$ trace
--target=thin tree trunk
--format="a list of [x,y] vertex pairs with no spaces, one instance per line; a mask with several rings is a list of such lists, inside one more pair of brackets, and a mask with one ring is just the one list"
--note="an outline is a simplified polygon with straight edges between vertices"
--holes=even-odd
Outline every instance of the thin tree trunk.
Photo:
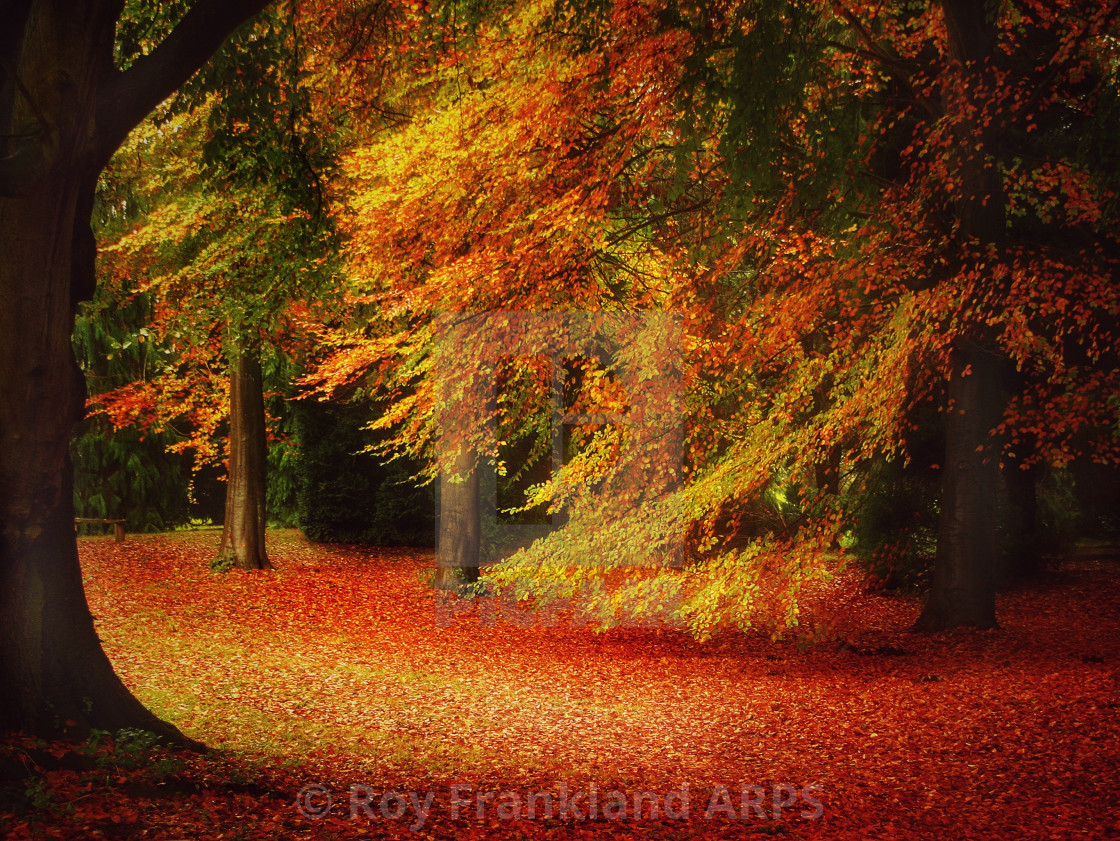
[[481,528],[479,471],[475,451],[467,449],[458,454],[455,466],[458,481],[451,481],[449,477],[443,477],[440,486],[440,511],[437,550],[437,573],[434,587],[444,590],[454,590],[465,584],[477,581],[479,576]]
[[258,351],[241,343],[231,366],[230,418],[230,452],[224,524],[220,556],[231,559],[235,566],[242,569],[271,569],[265,546],[266,512],[267,447],[263,395],[263,379]]

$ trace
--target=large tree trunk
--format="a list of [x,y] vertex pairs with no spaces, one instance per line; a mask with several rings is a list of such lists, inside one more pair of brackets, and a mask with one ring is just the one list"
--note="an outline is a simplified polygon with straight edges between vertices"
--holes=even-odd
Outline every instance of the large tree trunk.
[[998,440],[990,433],[1002,417],[1001,380],[1002,361],[983,348],[959,348],[954,352],[953,369],[949,384],[949,403],[946,432],[946,447],[936,561],[931,592],[917,624],[917,630],[939,630],[963,625],[995,627],[995,571],[998,549],[996,535],[996,501],[999,488]]
[[147,711],[120,682],[100,645],[84,595],[75,539],[71,465],[68,460],[69,430],[83,414],[84,382],[73,357],[70,343],[74,306],[89,288],[72,288],[71,280],[92,271],[88,215],[93,186],[89,177],[57,175],[28,197],[0,199],[0,229],[5,241],[0,257],[0,618],[0,711],[3,727],[37,733],[82,732],[92,727],[114,730],[126,727],[147,729],[181,741],[182,735]]
[[27,94],[5,87],[3,123],[6,135],[53,132],[38,145],[6,143],[5,158],[25,159],[24,182],[7,180],[0,203],[0,524],[0,711],[3,727],[39,733],[82,732],[94,726],[110,730],[136,726],[182,741],[182,735],[147,711],[119,681],[101,647],[83,591],[74,530],[71,467],[68,460],[69,432],[83,414],[85,388],[70,345],[76,304],[92,292],[94,245],[89,223],[97,171],[74,163],[90,158],[89,139],[82,130],[92,110],[91,93],[106,55],[94,55],[96,45],[111,44],[114,19],[89,13],[86,20],[75,20],[71,10],[32,10],[21,52],[20,75]]
[[437,573],[435,585],[438,589],[453,590],[478,580],[479,576],[481,533],[481,507],[479,473],[475,451],[467,449],[458,454],[455,465],[456,481],[444,476],[440,483],[439,528],[437,539]]
[[267,468],[267,448],[261,364],[258,351],[242,343],[231,365],[229,464],[223,535],[220,550],[220,557],[231,559],[235,566],[242,569],[272,569],[265,548]]
[[[915,630],[934,631],[963,625],[995,627],[995,570],[997,547],[995,503],[1000,491],[998,441],[992,433],[1002,418],[1005,402],[1001,373],[1004,362],[991,329],[980,321],[963,325],[952,352],[946,424],[946,448],[936,562],[932,589]],[[962,187],[956,209],[959,225],[957,245],[962,256],[957,271],[988,278],[1005,236],[1006,197],[993,157],[997,144],[998,121],[986,117],[985,101],[998,86],[990,60],[996,48],[996,32],[988,4],[974,0],[943,0],[950,57],[956,77],[947,85],[944,106],[954,134],[952,168]],[[985,289],[993,300],[1000,300],[995,288]]]
[[29,0],[5,4],[0,27],[0,726],[45,735],[81,735],[93,728],[115,730],[125,727],[147,729],[177,742],[194,744],[144,708],[118,679],[101,647],[83,591],[73,523],[72,470],[67,457],[71,428],[83,413],[84,384],[69,341],[77,304],[93,291],[95,246],[89,223],[98,173],[133,125],[189,76],[237,25],[263,3],[243,0],[202,0],[161,47],[122,74],[112,64],[115,25],[122,5],[118,0],[93,0],[79,4],[57,0]]

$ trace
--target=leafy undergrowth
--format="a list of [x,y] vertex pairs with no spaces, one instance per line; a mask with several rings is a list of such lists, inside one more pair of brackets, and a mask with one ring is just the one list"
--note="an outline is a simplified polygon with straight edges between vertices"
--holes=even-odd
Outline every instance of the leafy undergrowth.
[[385,838],[624,839],[740,838],[767,835],[812,839],[970,838],[1045,839],[1120,837],[1115,794],[1120,786],[1120,570],[1107,560],[1070,563],[1045,586],[1018,590],[999,599],[1000,631],[909,635],[919,605],[911,600],[868,595],[843,575],[816,597],[816,625],[829,628],[825,641],[809,646],[732,633],[701,644],[674,630],[624,627],[603,633],[570,625],[567,614],[528,612],[486,601],[469,610],[425,588],[431,553],[313,546],[292,532],[271,532],[272,573],[210,573],[214,533],[83,539],[80,545],[87,590],[100,635],[119,674],[149,707],[213,749],[208,755],[173,754],[152,746],[137,732],[100,737],[82,746],[8,739],[0,759],[0,831],[14,838],[317,839]]

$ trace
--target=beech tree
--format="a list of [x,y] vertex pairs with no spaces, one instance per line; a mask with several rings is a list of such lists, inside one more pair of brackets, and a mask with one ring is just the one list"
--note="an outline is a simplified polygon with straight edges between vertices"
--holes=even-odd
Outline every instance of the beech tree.
[[[509,404],[476,405],[493,385],[494,359],[480,358],[475,340],[456,342],[445,357],[434,324],[444,315],[495,311],[600,310],[666,306],[681,272],[679,242],[659,241],[655,229],[700,201],[683,175],[684,188],[668,199],[672,144],[677,112],[670,106],[687,40],[678,33],[650,33],[652,9],[618,9],[616,55],[582,52],[564,27],[582,27],[577,10],[531,5],[494,11],[455,52],[461,77],[423,73],[412,83],[423,95],[400,97],[412,110],[412,122],[356,146],[345,166],[355,193],[349,227],[349,306],[367,319],[348,323],[330,337],[331,355],[313,379],[325,389],[353,389],[392,397],[377,426],[394,429],[397,448],[428,461],[432,476],[442,471],[456,479],[444,484],[440,581],[477,564],[475,517],[460,514],[476,505],[478,464],[500,462],[493,428],[514,426]],[[589,433],[580,456],[567,462],[549,487],[537,489],[532,504],[551,505],[555,516],[576,498],[560,489],[597,483],[618,442],[606,428],[598,446]],[[611,547],[630,547],[624,559],[645,563],[679,523],[634,516],[635,529]],[[678,351],[674,344],[650,333],[623,350],[634,370],[656,367],[658,357]],[[558,566],[582,555],[584,564],[624,564],[623,554],[584,553],[571,540],[553,558]],[[470,523],[457,538],[444,530],[454,523]],[[449,428],[458,432],[450,444],[435,447]],[[456,381],[440,393],[441,374]],[[549,339],[525,353],[545,352]]]
[[681,13],[680,25],[694,32],[707,25],[689,92],[699,116],[690,129],[700,138],[715,132],[732,183],[723,195],[751,272],[730,297],[718,276],[705,295],[721,303],[713,328],[728,318],[731,344],[717,340],[714,369],[729,380],[727,391],[764,384],[768,391],[746,401],[753,423],[734,423],[716,438],[724,470],[752,477],[769,452],[783,453],[775,465],[799,483],[809,516],[798,542],[811,535],[820,548],[843,533],[846,514],[810,471],[829,462],[846,475],[849,495],[860,494],[859,474],[877,460],[923,458],[917,414],[935,412],[942,420],[946,451],[921,466],[942,476],[934,584],[917,629],[995,625],[996,502],[1002,468],[1021,472],[1043,462],[1060,466],[1079,453],[1101,462],[1116,461],[1116,405],[1104,397],[1116,389],[1116,157],[1107,139],[1116,129],[1115,4],[955,3],[934,4],[798,2],[736,5],[723,18]]
[[[944,2],[915,14],[863,5],[840,9],[838,15],[851,30],[855,64],[885,80],[869,151],[878,156],[886,186],[877,196],[878,233],[868,239],[884,250],[908,240],[926,254],[927,266],[909,265],[907,285],[920,295],[932,290],[941,301],[930,314],[931,339],[919,353],[945,380],[926,380],[943,394],[944,444],[937,554],[932,589],[916,629],[938,630],[959,625],[994,627],[997,547],[995,502],[1000,495],[1000,468],[1016,471],[1011,498],[1029,519],[1030,499],[1018,486],[1037,463],[1065,464],[1077,452],[1103,462],[1116,459],[1114,408],[1102,399],[1115,375],[1115,346],[1101,337],[1115,334],[1118,303],[1112,280],[1116,271],[1115,207],[1110,197],[1117,175],[1114,156],[1089,152],[1115,129],[1115,61],[1109,57],[1116,27],[1117,5]],[[1074,403],[1088,406],[1077,418],[1057,407]]]
[[[941,4],[785,2],[694,6],[663,0],[619,0],[506,10],[488,48],[461,52],[444,107],[431,108],[399,133],[354,151],[347,168],[359,192],[352,220],[353,300],[383,307],[382,329],[339,337],[320,381],[347,384],[359,378],[402,394],[387,418],[407,447],[432,437],[441,404],[430,388],[430,314],[441,311],[645,308],[678,311],[684,319],[688,481],[664,517],[623,517],[582,546],[572,530],[514,560],[572,580],[646,550],[676,525],[695,535],[692,567],[660,576],[687,595],[678,611],[699,635],[764,618],[796,623],[800,582],[821,575],[848,522],[836,491],[859,494],[859,476],[874,460],[918,458],[914,420],[920,411],[942,417],[947,451],[923,468],[941,474],[938,574],[920,628],[994,624],[994,517],[1001,465],[1063,464],[1076,453],[1116,461],[1116,377],[1116,161],[1107,141],[1116,119],[1115,6],[1077,3]],[[785,499],[796,516],[746,529],[748,517],[766,497]],[[634,351],[655,355],[655,342]]]
[[[165,365],[152,376],[98,396],[97,402],[117,426],[138,425],[157,430],[174,424],[194,431],[177,446],[194,448],[197,466],[226,455],[227,487],[223,535],[217,551],[221,568],[270,569],[265,544],[268,450],[262,360],[302,351],[300,322],[311,307],[327,299],[335,241],[325,182],[332,164],[330,131],[321,130],[311,114],[312,74],[303,72],[303,51],[294,8],[263,14],[222,50],[188,94],[153,115],[116,156],[110,168],[132,169],[140,160],[142,209],[101,248],[103,281],[123,295],[145,294],[154,300],[154,315],[147,327],[155,340],[177,347],[176,365]],[[228,433],[218,442],[219,423],[228,420]],[[211,93],[228,80],[220,97]]]
[[177,730],[153,716],[124,688],[100,646],[82,588],[73,522],[72,471],[67,454],[71,429],[83,412],[85,392],[70,340],[77,304],[90,297],[94,283],[95,242],[89,224],[98,174],[133,127],[185,82],[241,23],[266,4],[263,0],[202,0],[193,4],[166,36],[120,70],[115,62],[116,29],[125,6],[120,0],[98,0],[77,5],[55,0],[13,0],[0,6],[0,376],[0,632],[0,717],[4,727],[38,733],[131,727],[147,729],[183,741]]

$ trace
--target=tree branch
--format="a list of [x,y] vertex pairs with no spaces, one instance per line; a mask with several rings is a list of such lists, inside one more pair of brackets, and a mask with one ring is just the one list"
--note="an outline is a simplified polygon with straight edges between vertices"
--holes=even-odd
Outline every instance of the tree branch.
[[939,116],[936,106],[927,99],[918,95],[914,87],[913,76],[915,68],[901,57],[893,53],[877,41],[869,30],[854,13],[841,3],[834,3],[834,12],[847,23],[860,43],[864,45],[863,49],[834,45],[849,53],[877,64],[889,73],[892,79],[904,88],[910,99],[936,120]]
[[189,79],[239,26],[268,4],[271,0],[199,0],[170,34],[152,53],[137,60],[126,70],[119,73],[105,85],[98,102],[96,124],[98,165],[103,165],[136,125],[159,104]]

